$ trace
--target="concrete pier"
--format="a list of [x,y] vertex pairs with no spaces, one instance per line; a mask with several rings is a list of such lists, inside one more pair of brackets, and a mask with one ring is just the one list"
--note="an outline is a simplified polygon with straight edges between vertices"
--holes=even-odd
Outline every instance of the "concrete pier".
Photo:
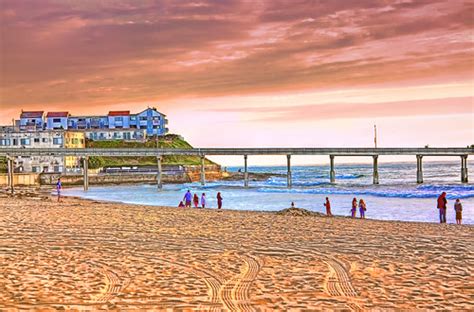
[[12,194],[14,193],[14,159],[11,157],[7,157],[7,161],[8,179],[8,187]]
[[462,155],[461,158],[461,182],[464,183],[468,183],[468,175],[467,158],[469,156],[465,155]]
[[200,174],[201,180],[201,185],[205,185],[205,156],[201,156],[201,166],[200,170],[201,170]]
[[244,155],[244,187],[247,188],[249,187],[249,183],[248,168],[247,159],[248,161],[248,155]]
[[287,156],[287,187],[290,188],[292,187],[292,181],[291,164],[291,156],[289,153]]
[[417,159],[417,183],[419,184],[423,183],[423,174],[422,161],[423,155],[416,155]]
[[335,183],[335,177],[334,160],[335,156],[334,155],[330,155],[330,183]]
[[89,186],[88,169],[88,164],[89,158],[90,157],[87,156],[83,157],[83,185],[84,191],[88,191]]
[[379,184],[379,180],[378,165],[378,155],[374,155],[373,158],[373,184]]
[[158,190],[161,190],[162,188],[162,158],[161,156],[157,156],[157,186]]

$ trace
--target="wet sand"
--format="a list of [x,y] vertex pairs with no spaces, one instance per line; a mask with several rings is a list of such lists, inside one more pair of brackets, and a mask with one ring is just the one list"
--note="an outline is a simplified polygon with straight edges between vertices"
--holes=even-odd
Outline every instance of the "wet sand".
[[160,310],[164,309],[253,311],[323,309],[355,310],[388,309],[437,309],[474,310],[474,227],[423,223],[395,222],[322,217],[317,215],[299,216],[284,214],[207,209],[185,209],[131,205],[66,198],[59,204],[49,196],[29,194],[22,197],[0,197],[0,310],[35,309],[46,311],[57,309],[102,310]]

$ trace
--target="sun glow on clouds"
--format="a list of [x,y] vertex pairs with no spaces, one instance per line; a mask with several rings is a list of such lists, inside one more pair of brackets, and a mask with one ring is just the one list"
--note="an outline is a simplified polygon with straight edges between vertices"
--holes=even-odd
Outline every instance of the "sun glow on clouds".
[[312,146],[370,144],[369,134],[375,121],[390,134],[385,144],[405,146],[414,144],[449,145],[465,145],[474,143],[473,125],[474,47],[472,35],[474,4],[467,1],[391,1],[381,0],[335,1],[276,0],[262,1],[232,0],[171,1],[167,0],[38,1],[33,0],[3,0],[0,9],[0,93],[0,123],[7,123],[23,109],[68,110],[76,114],[103,113],[113,109],[139,110],[149,105],[156,106],[170,117],[170,129],[187,136],[194,145],[247,146],[273,145]]

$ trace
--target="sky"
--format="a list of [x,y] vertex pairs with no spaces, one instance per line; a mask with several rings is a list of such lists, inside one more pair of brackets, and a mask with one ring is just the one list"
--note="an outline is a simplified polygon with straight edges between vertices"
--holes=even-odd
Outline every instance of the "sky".
[[24,110],[68,111],[72,114],[105,114],[109,111],[123,109],[139,112],[149,105],[168,115],[170,132],[182,134],[195,147],[366,147],[373,146],[373,128],[377,123],[379,147],[465,146],[474,142],[474,2],[455,0],[444,1],[376,0],[341,1],[305,0],[205,0],[187,1],[153,0],[0,0],[0,124],[8,124]]

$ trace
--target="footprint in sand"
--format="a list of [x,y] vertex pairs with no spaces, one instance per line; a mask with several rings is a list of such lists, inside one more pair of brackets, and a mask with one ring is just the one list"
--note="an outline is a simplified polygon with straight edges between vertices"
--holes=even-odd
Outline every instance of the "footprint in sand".
[[331,296],[346,297],[349,301],[346,305],[352,310],[358,311],[362,309],[354,300],[358,295],[353,286],[350,277],[350,275],[345,265],[342,261],[335,258],[330,258],[324,262],[328,265],[329,271],[324,287],[325,289]]

